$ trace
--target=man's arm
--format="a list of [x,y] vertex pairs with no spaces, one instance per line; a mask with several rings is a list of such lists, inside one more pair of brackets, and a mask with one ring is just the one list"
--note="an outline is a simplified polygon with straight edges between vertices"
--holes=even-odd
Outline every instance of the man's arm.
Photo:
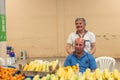
[[92,55],[95,53],[96,49],[96,43],[91,43],[91,46],[92,48],[90,52]]
[[97,66],[97,64],[93,55],[89,54],[89,57],[88,55],[90,62],[90,67],[88,68],[90,68],[92,72],[96,70]]
[[64,64],[65,68],[67,66],[71,66],[70,63],[70,56],[68,55],[65,60]]
[[66,50],[68,54],[71,54],[73,51],[72,52],[71,47],[72,45],[68,43],[67,42]]

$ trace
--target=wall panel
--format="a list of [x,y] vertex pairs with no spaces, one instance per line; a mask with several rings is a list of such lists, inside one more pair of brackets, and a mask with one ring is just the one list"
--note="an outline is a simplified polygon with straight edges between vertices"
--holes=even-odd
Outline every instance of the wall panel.
[[97,50],[95,54],[96,57],[104,55],[109,56],[116,57],[120,57],[120,48],[119,50],[120,44],[120,31],[119,33],[120,25],[120,8],[119,10],[120,4],[119,6],[120,1],[118,0],[94,0],[90,1],[86,0],[6,0],[6,6],[7,26],[7,39],[8,45],[12,45],[15,49],[15,51],[19,56],[20,54],[20,50],[24,50],[23,49],[27,50],[29,57],[47,57],[62,56],[66,56],[67,54],[65,50],[66,43],[68,35],[72,32],[76,30],[75,27],[74,20],[78,17],[83,17],[87,20],[87,24],[86,28],[91,31],[95,33],[97,42]]
[[9,0],[5,3],[7,4],[6,8],[7,16],[7,37],[8,45],[12,45],[14,47],[17,54],[20,55],[20,50],[26,50],[30,58],[31,57],[39,57],[54,56],[57,52],[57,30],[56,11],[56,0],[50,0],[52,1],[46,0],[13,0],[11,1]]

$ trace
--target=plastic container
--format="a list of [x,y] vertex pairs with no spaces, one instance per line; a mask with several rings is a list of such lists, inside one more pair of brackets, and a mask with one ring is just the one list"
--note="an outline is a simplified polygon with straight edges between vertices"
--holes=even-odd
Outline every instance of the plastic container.
[[25,50],[22,50],[21,53],[21,59],[25,60],[26,58],[27,60],[27,54]]
[[[15,64],[15,57],[10,57],[8,54],[7,59],[7,65],[10,65]],[[13,56],[13,55],[12,54],[12,56]]]

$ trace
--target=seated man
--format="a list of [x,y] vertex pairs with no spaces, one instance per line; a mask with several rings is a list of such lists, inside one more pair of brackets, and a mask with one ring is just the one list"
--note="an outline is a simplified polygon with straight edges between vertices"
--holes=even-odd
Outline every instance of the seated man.
[[64,66],[72,66],[78,64],[79,64],[79,72],[83,72],[82,73],[88,68],[90,68],[92,72],[93,71],[97,68],[97,65],[94,57],[89,53],[84,51],[85,45],[85,40],[82,38],[77,38],[75,41],[75,51],[70,55],[68,55],[64,63]]

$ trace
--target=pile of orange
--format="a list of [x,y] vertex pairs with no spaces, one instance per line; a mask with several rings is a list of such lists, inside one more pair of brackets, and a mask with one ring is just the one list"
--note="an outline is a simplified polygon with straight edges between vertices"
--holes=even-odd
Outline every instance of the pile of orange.
[[0,67],[0,80],[24,80],[25,77],[24,76],[20,74],[15,74],[13,77],[13,75],[16,71],[18,69],[10,68],[5,68],[1,66]]

